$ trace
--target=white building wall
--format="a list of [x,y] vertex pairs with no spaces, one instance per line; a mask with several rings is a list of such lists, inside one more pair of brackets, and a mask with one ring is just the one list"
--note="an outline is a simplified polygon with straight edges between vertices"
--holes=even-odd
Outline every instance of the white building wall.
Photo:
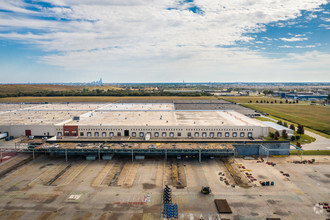
[[9,136],[19,137],[20,136],[25,136],[25,130],[31,130],[31,135],[34,136],[54,136],[56,135],[55,130],[55,126],[53,125],[6,125],[4,126],[0,126],[0,132],[8,132]]
[[[265,137],[268,135],[269,131],[268,127],[254,126],[184,126],[180,127],[174,126],[130,126],[78,126],[78,136],[82,138],[108,138],[112,136],[125,136],[125,130],[129,131],[129,137],[136,138],[144,139],[147,133],[150,133],[151,139],[164,138],[179,138],[194,138],[217,139],[229,138],[231,139],[235,138],[240,139],[249,137],[249,133],[251,133],[253,138]],[[63,135],[63,126],[56,126],[55,131],[57,136]],[[162,136],[164,132],[167,136]],[[158,137],[156,137],[157,131],[158,133]],[[230,134],[226,137],[226,133]],[[140,136],[141,133],[144,136]],[[221,136],[218,134],[221,133]],[[198,137],[195,135],[198,134]],[[135,136],[133,135],[135,132]]]

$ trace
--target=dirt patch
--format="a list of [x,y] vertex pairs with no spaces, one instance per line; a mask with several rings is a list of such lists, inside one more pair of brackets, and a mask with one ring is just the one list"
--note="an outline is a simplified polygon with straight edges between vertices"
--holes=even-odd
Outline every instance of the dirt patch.
[[53,219],[56,215],[56,213],[54,212],[45,212],[41,214],[37,219],[38,220]]
[[14,164],[6,169],[0,172],[0,178],[2,178],[9,173],[15,170],[31,161],[32,161],[33,158],[31,157],[33,156],[29,157],[15,164]]
[[267,177],[262,175],[258,175],[258,178],[261,179],[269,179]]
[[247,177],[248,176],[243,175],[243,174],[239,169],[233,158],[229,158],[225,157],[227,158],[222,158],[223,161],[225,166],[229,172],[230,174],[233,178],[237,186],[238,185],[241,187],[252,187],[252,185]]
[[10,216],[6,219],[11,220],[15,220],[20,218],[25,212],[23,211],[14,211],[14,212],[10,214]]
[[12,186],[6,190],[6,192],[17,191],[20,189],[16,186]]
[[[124,205],[110,204],[106,204],[104,208],[103,207],[103,211],[126,211],[130,208],[126,206],[128,205]],[[110,219],[112,219],[111,217]],[[115,217],[114,219],[116,219]]]
[[160,209],[160,205],[155,205],[151,206],[144,206],[143,209],[143,213],[152,213],[159,212]]
[[143,217],[143,213],[136,213],[138,214],[133,214],[133,216],[129,219],[132,220],[143,220],[144,218]]
[[98,220],[105,220],[109,219],[109,216],[107,216],[112,214],[110,212],[106,212],[102,214]]
[[92,214],[93,213],[86,212],[88,213],[81,213],[78,217],[77,215],[74,219],[73,217],[73,220],[87,220],[91,218]]
[[246,207],[254,209],[258,209],[256,208],[259,207],[257,204],[247,203],[237,202],[233,202],[235,203],[230,203],[230,206],[235,207]]
[[59,195],[53,195],[55,196],[51,196],[44,201],[44,203],[48,204],[53,202],[57,197]]
[[271,200],[267,200],[268,203],[273,205],[279,203],[279,201]]
[[290,213],[280,210],[276,210],[273,214],[279,215],[282,216],[288,216],[289,214]]
[[40,167],[38,168],[41,169],[42,169],[48,166],[52,166],[54,164],[51,163],[49,164],[44,165]]
[[155,184],[143,183],[143,189],[152,189],[156,187],[156,185]]
[[61,176],[73,165],[71,164],[70,164],[67,166],[62,170],[55,176],[44,185],[49,186],[50,186]]
[[124,215],[120,213],[111,213],[108,217],[107,219],[120,219],[118,218]]
[[181,164],[180,161],[176,160],[172,160],[171,163],[171,177],[172,183],[174,187],[185,187],[187,186],[186,177],[184,166],[181,161]]

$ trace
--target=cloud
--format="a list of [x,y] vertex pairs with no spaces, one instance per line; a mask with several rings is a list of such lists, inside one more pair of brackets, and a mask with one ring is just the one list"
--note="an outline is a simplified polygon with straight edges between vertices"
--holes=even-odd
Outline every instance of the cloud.
[[[254,38],[246,34],[265,32],[265,25],[283,22],[290,22],[301,15],[301,10],[312,11],[327,3],[327,0],[289,0],[285,1],[277,0],[271,2],[267,0],[231,1],[198,0],[192,2],[172,0],[113,0],[109,1],[99,0],[46,0],[52,7],[38,6],[38,10],[28,10],[34,4],[29,4],[25,1],[15,0],[10,1],[0,0],[0,9],[12,11],[16,14],[6,13],[0,13],[0,37],[35,45],[48,53],[40,58],[40,62],[62,67],[68,69],[92,71],[94,69],[99,69],[106,72],[110,69],[118,71],[125,65],[124,69],[135,71],[141,69],[141,65],[150,65],[155,70],[160,71],[155,65],[171,64],[184,69],[180,64],[194,62],[201,64],[206,63],[216,69],[209,72],[216,72],[219,63],[229,69],[234,69],[231,64],[237,65],[238,61],[235,56],[255,62],[272,63],[268,58],[263,58],[262,54],[239,47],[242,42],[253,42]],[[279,38],[283,41],[290,42],[308,40],[307,37],[296,36],[289,38]],[[266,41],[273,40],[265,37]],[[198,10],[203,13],[196,13]],[[230,46],[234,48],[224,48]]]
[[330,18],[322,17],[321,19],[326,22],[330,22]]
[[324,28],[328,30],[330,29],[330,25],[324,24],[320,24],[318,27]]
[[309,39],[307,38],[302,38],[296,37],[292,37],[290,38],[279,38],[283,41],[291,42],[304,41]]

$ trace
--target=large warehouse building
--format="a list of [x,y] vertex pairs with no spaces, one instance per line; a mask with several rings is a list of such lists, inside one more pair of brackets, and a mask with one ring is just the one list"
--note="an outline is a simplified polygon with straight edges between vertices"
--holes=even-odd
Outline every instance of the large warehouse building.
[[230,140],[259,138],[267,136],[269,132],[269,127],[254,119],[252,119],[232,110],[176,110],[173,103],[104,103],[100,104],[96,103],[76,103],[72,104],[0,104],[1,113],[0,132],[7,132],[11,136],[56,136],[57,139],[113,139],[124,138],[149,140],[160,139],[226,139]]

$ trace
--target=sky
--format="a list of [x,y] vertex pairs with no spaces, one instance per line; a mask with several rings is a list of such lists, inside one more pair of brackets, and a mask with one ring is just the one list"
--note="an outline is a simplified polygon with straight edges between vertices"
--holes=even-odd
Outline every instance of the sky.
[[113,0],[0,0],[0,83],[37,83],[88,82],[97,80],[102,77],[104,82],[109,83],[184,82],[330,82],[330,0],[324,0]]

